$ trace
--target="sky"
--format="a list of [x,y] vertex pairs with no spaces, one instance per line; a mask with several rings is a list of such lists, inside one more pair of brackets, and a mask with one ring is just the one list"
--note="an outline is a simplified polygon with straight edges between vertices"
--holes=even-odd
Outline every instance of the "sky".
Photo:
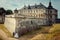
[[[9,9],[13,10],[17,8],[17,9],[21,9],[24,5],[28,6],[29,5],[33,5],[42,3],[43,4],[44,4],[47,8],[50,0],[0,0],[0,7],[4,7],[6,10]],[[53,7],[58,10],[58,18],[60,18],[60,0],[51,0],[52,4]]]

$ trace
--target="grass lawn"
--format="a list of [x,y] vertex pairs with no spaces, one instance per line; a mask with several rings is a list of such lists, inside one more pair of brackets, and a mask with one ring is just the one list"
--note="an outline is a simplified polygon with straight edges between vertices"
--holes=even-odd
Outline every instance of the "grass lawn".
[[0,29],[4,31],[8,37],[11,37],[11,33],[5,28],[4,24],[0,24]]
[[[45,26],[44,27],[42,26],[42,28],[41,29],[34,30],[20,37],[19,40],[30,40],[31,39],[31,40],[35,38],[36,40],[38,36],[38,40],[40,40],[40,35],[43,34],[47,38],[46,40],[53,40],[55,38],[57,39],[57,37],[59,37],[60,36],[60,24],[55,24],[53,26]],[[10,32],[5,27],[3,24],[0,24],[0,29],[3,30],[7,34],[7,36],[11,37],[11,35]],[[50,32],[45,34],[43,32]],[[58,38],[60,40],[60,39]],[[57,35],[58,35],[58,36]]]
[[[55,24],[50,28],[49,33],[45,34],[42,33],[42,36],[41,36],[41,34],[39,34],[34,37],[31,40],[40,40],[41,39],[41,37],[43,37],[42,40],[44,39],[44,40],[60,40],[60,24]],[[44,39],[44,37],[47,39]],[[43,37],[43,36],[45,36]]]

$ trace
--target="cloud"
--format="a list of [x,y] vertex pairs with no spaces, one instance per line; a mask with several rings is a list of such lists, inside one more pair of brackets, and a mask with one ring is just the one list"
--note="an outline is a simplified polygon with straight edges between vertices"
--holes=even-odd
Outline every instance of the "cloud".
[[[1,6],[0,7],[4,7],[6,9],[12,9],[12,10],[16,8],[20,8],[24,5],[30,5],[28,4],[33,5],[36,3],[38,4],[38,3],[42,2],[39,0],[0,0],[0,4]],[[40,2],[39,2],[39,1],[40,1]]]
[[19,6],[19,1],[13,0],[0,0],[0,7],[4,7],[6,9],[13,9]]

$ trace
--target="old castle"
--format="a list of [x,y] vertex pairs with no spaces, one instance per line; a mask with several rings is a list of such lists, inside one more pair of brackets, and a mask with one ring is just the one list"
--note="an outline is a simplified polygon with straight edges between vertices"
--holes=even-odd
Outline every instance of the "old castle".
[[52,4],[50,3],[52,2],[49,2],[49,6],[48,7],[44,6],[41,2],[39,5],[34,4],[36,5],[30,6],[31,5],[25,6],[19,10],[15,9],[17,10],[14,10],[14,14],[10,15],[6,15],[5,18],[5,23],[4,24],[8,30],[12,33],[17,33],[19,34],[17,35],[22,34],[29,31],[34,30],[40,27],[40,25],[51,25],[55,23],[57,18],[57,11],[58,13],[57,9],[53,8]]

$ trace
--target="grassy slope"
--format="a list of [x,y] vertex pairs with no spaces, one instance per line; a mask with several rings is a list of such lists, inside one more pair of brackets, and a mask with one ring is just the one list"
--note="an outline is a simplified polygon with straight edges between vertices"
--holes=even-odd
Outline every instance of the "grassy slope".
[[44,27],[46,26],[42,27],[44,26],[40,26],[43,28],[35,30],[28,33],[20,37],[20,40],[28,40],[42,33],[43,32],[48,32],[51,27],[49,26]]
[[60,31],[60,24],[54,24],[53,27],[48,31],[51,32],[56,32]]
[[[41,32],[50,32],[46,34],[42,33],[47,39],[45,40],[51,40],[51,37],[52,39],[55,35],[59,35],[60,31],[60,24],[53,24],[55,25],[51,26],[51,28],[47,26],[46,27],[42,27],[42,29],[37,29],[39,30],[32,31],[24,35],[19,38],[21,40],[29,40],[29,39],[33,40],[35,37],[35,39],[38,38],[38,40],[40,40],[40,39]],[[0,29],[2,29],[10,38],[11,36],[11,35],[9,31],[5,28],[3,24],[0,24]]]
[[[42,35],[47,39],[44,40],[53,40],[57,39],[60,40],[60,24],[54,24],[52,28],[50,28],[49,33],[45,34]],[[40,35],[41,37],[41,34],[39,34],[37,35],[30,40],[40,40],[41,39]]]
[[[60,40],[60,24],[54,24],[53,26],[55,27],[53,27],[48,31],[51,33],[51,37],[48,37],[52,40],[56,39],[54,40]],[[49,35],[48,34],[48,36],[49,36]]]
[[0,24],[0,29],[4,31],[7,35],[9,37],[11,37],[11,35],[9,31],[7,30],[3,24]]

